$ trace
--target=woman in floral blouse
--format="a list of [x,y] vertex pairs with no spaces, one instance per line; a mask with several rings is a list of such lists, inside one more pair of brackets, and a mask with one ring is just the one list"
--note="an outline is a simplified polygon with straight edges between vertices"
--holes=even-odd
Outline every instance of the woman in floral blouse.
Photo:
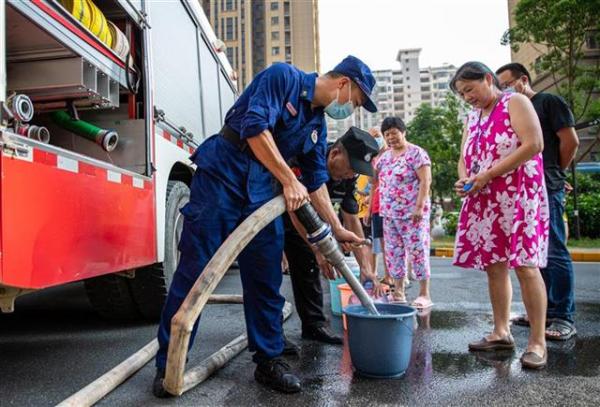
[[383,228],[385,251],[384,255],[389,272],[394,279],[395,290],[393,299],[397,302],[405,302],[404,281],[407,271],[407,264],[411,265],[412,269],[420,283],[419,296],[410,304],[419,309],[432,307],[429,288],[430,274],[429,251],[430,247],[430,206],[429,191],[431,183],[431,162],[426,150],[406,140],[406,126],[400,117],[388,117],[382,122],[381,130],[389,147],[380,157],[375,166],[379,184],[380,204],[380,214],[383,218]]
[[451,83],[451,88],[473,107],[467,118],[458,168],[459,180],[455,185],[456,192],[463,198],[456,238],[454,264],[463,267],[484,270],[487,274],[494,319],[494,331],[480,340],[469,344],[470,350],[491,351],[501,349],[514,349],[515,345],[509,326],[509,319],[512,290],[508,268],[514,268],[520,283],[523,299],[531,325],[531,329],[527,348],[521,358],[522,366],[530,368],[540,368],[546,365],[547,356],[545,338],[546,292],[539,268],[546,265],[549,215],[542,160],[543,139],[539,121],[529,98],[519,94],[501,92],[496,76],[484,63],[468,62],[459,68]]

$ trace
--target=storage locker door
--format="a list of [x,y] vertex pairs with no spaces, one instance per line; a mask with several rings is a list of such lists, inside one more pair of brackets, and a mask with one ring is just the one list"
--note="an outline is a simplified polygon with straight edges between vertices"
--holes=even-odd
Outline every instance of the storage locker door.
[[198,28],[186,9],[183,3],[178,1],[148,1],[147,5],[149,10],[151,28],[155,92],[154,99],[155,106],[164,111],[167,118],[178,126],[183,126],[197,138],[202,134],[202,120],[200,74],[198,54]]

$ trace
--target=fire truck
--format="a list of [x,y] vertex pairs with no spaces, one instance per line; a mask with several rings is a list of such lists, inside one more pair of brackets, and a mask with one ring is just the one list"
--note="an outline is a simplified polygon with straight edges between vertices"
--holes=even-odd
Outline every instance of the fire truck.
[[146,0],[0,0],[0,309],[12,313],[16,297],[29,292],[76,281],[83,281],[91,303],[100,315],[109,318],[158,318],[178,259],[177,247],[183,220],[179,210],[188,200],[193,169],[189,156],[204,138],[219,131],[225,114],[236,98],[236,77],[223,52],[223,43],[217,38],[197,0],[150,1]]

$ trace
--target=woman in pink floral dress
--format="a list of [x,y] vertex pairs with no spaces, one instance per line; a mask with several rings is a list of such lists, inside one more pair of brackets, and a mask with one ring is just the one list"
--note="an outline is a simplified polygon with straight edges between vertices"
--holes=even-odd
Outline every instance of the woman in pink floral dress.
[[462,267],[486,270],[494,318],[494,331],[480,340],[469,344],[470,350],[514,349],[515,345],[509,326],[509,318],[512,290],[508,269],[514,268],[520,283],[523,300],[531,324],[531,328],[527,349],[521,358],[522,366],[530,368],[540,368],[546,365],[547,356],[545,338],[546,292],[539,268],[546,265],[549,214],[544,179],[542,156],[543,142],[539,121],[531,103],[525,96],[514,93],[502,93],[494,73],[481,62],[469,62],[460,67],[451,83],[451,88],[474,108],[468,116],[458,168],[459,180],[455,185],[456,192],[464,198],[460,214],[456,238],[454,264]]

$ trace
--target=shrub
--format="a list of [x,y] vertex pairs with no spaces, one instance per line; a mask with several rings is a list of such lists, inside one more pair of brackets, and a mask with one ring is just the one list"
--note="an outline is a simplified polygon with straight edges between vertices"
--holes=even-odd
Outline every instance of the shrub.
[[447,235],[454,236],[456,233],[457,229],[458,217],[458,213],[456,212],[447,212],[443,214],[442,219],[442,223],[447,234]]
[[[596,238],[600,238],[600,193],[597,188],[596,191],[586,193],[578,194],[578,204],[580,223],[580,233],[581,237]],[[575,224],[573,216],[573,201],[572,196],[569,196],[567,203],[566,210],[569,221],[569,226],[570,236],[574,236],[574,228]]]

